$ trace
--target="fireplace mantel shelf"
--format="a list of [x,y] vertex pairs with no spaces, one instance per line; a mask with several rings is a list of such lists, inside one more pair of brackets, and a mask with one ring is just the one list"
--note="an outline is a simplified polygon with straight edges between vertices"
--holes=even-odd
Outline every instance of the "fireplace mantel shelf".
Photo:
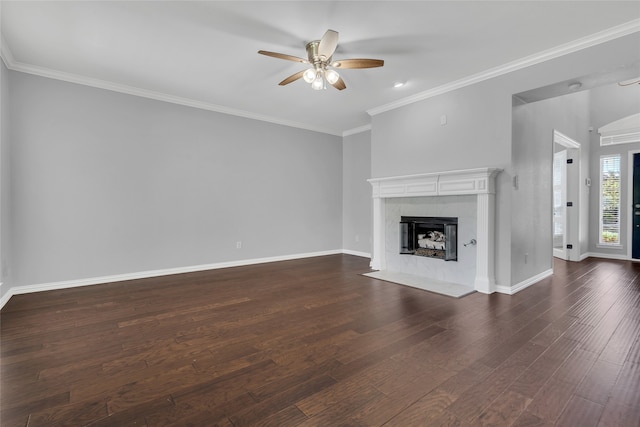
[[502,170],[495,168],[478,168],[472,169],[391,177],[375,178],[368,180],[373,188],[373,198],[415,197],[456,195],[491,194],[495,193],[494,177]]
[[371,263],[372,268],[382,271],[386,270],[385,249],[385,199],[391,198],[410,197],[477,195],[477,237],[476,276],[474,286],[474,290],[485,293],[495,292],[494,264],[495,258],[495,195],[496,191],[495,178],[502,170],[497,168],[478,168],[471,169],[369,179],[368,182],[372,185],[373,209],[373,255]]

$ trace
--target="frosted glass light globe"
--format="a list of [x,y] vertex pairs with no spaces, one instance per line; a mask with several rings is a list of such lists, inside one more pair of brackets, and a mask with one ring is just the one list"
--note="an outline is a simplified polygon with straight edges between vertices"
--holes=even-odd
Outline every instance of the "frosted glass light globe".
[[307,69],[303,74],[303,79],[308,83],[312,83],[316,77],[316,73],[315,69],[311,68],[309,69]]
[[328,70],[327,72],[326,70],[325,76],[326,80],[332,85],[336,83],[340,77],[338,73],[334,70]]
[[320,90],[324,88],[324,83],[323,78],[321,73],[317,73],[317,75],[316,77],[311,84],[311,87],[315,90]]

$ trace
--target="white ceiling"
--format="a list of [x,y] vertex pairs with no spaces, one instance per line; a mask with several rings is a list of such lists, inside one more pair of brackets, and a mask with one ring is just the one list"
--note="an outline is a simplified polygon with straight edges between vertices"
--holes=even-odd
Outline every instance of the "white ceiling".
[[[589,1],[281,1],[109,1],[41,2],[4,0],[0,4],[3,61],[12,69],[72,81],[274,122],[339,135],[355,131],[370,124],[370,113],[476,78],[510,63],[511,68],[528,60],[583,45],[586,41],[639,30],[640,1]],[[282,79],[306,67],[302,64],[256,54],[259,49],[306,57],[305,43],[321,37],[328,28],[340,32],[339,45],[333,59],[373,58],[386,60],[383,68],[341,71],[348,89],[314,91],[302,79],[283,87],[277,85]],[[407,81],[403,88],[393,89],[394,81]]]

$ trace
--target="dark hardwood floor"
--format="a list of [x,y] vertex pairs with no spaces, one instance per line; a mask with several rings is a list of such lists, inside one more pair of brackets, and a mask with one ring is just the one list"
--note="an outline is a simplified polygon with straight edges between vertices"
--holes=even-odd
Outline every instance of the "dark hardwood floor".
[[371,426],[636,426],[640,425],[640,265],[627,262],[589,259],[581,263],[555,262],[555,275],[513,296],[475,294],[456,299],[360,276],[369,270],[368,260],[346,254],[14,296],[1,311],[1,426]]

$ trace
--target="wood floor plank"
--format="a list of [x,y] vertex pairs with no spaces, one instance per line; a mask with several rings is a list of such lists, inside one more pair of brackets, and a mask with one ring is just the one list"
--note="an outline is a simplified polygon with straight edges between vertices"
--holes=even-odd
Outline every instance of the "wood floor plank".
[[625,405],[640,407],[640,364],[629,362],[627,362],[622,368],[610,394],[610,400],[606,403],[608,404],[613,401]]
[[[298,425],[302,425],[308,418],[295,406],[290,406],[264,419],[254,423],[254,427],[276,427]],[[231,423],[229,427],[233,427]]]
[[367,377],[359,375],[348,378],[344,381],[337,382],[331,386],[326,388],[303,399],[297,401],[295,405],[308,417],[312,417],[348,399],[352,396],[357,395],[373,388]]
[[107,403],[103,398],[96,398],[60,406],[52,407],[38,411],[33,411],[29,420],[29,425],[34,426],[63,425],[85,425],[97,419],[108,416]]
[[183,396],[178,400],[169,399],[173,405],[160,406],[156,408],[138,407],[129,412],[134,416],[141,413],[145,414],[144,419],[149,426],[160,427],[164,426],[193,425],[211,426],[215,425],[224,426],[233,426],[227,415],[239,411],[256,403],[248,393],[237,394],[231,393],[225,396],[219,393],[209,391],[198,395]]
[[338,380],[342,380],[356,373],[361,370],[397,353],[406,348],[408,348],[421,342],[444,331],[444,329],[436,325],[431,325],[425,329],[409,336],[386,345],[376,350],[370,352],[366,355],[331,371],[330,375]]
[[633,363],[640,364],[640,335],[639,333],[638,337],[633,344],[630,349],[627,356],[626,361],[629,362]]
[[543,330],[549,325],[548,321],[540,319],[536,319],[501,343],[501,345],[479,360],[488,366],[497,367]]
[[621,366],[613,363],[602,360],[597,360],[588,373],[576,389],[575,394],[593,402],[605,405],[608,400],[613,387],[616,382]]
[[[58,393],[39,398],[35,398],[31,396],[24,396],[22,401],[14,400],[11,406],[4,404],[4,399],[1,407],[0,420],[2,425],[6,424],[17,423],[14,425],[19,425],[33,413],[53,408],[57,408],[68,404],[70,399],[70,395],[68,391]],[[6,389],[2,388],[2,392],[3,396],[9,393]],[[47,392],[42,392],[38,394],[44,394]]]
[[[401,352],[390,357],[396,361],[414,364],[415,363],[427,363],[449,369],[449,370],[464,369],[459,365],[451,364],[452,354],[467,346],[473,347],[475,343],[485,336],[483,332],[454,329],[447,329],[447,330]],[[439,322],[437,326],[441,326]]]
[[13,296],[0,312],[0,425],[7,426],[69,425],[104,426],[333,426],[469,426],[494,425],[502,427],[598,426],[638,427],[640,393],[640,265],[624,261],[588,259],[579,263],[555,260],[554,275],[514,295],[475,293],[456,299],[362,276],[370,270],[368,259],[349,255],[333,255]]
[[406,409],[396,412],[397,415],[387,418],[389,421],[384,425],[433,425],[434,420],[440,418],[447,408],[454,402],[457,397],[441,389],[435,389],[414,402],[409,404],[405,403]]
[[475,362],[448,379],[442,384],[439,388],[448,393],[457,397],[461,395],[470,388],[475,386],[487,378],[495,370],[479,362]]
[[344,420],[348,420],[355,413],[359,412],[361,407],[369,402],[373,401],[384,395],[373,386],[366,386],[368,387],[359,388],[357,393],[346,395],[338,402],[329,406],[323,411],[311,416],[305,421],[298,425],[305,427],[326,426],[340,425],[344,423]]
[[640,334],[640,319],[636,319],[629,317],[624,317],[618,325],[618,326],[607,343],[599,358],[602,360],[621,365],[626,359],[632,347]]
[[280,367],[275,371],[276,375],[268,381],[264,381],[249,388],[248,390],[251,396],[257,401],[262,401],[270,398],[276,395],[282,391],[293,387],[297,384],[305,382],[322,375],[343,364],[339,362],[331,359],[319,364],[311,364],[303,368],[292,369],[285,367]]
[[640,406],[636,405],[630,405],[619,402],[615,400],[612,400],[607,403],[601,416],[597,427],[637,427],[640,423]]
[[527,407],[531,399],[519,393],[509,390],[507,390],[496,398],[490,407],[487,408],[480,414],[475,422],[480,426],[508,426],[514,424]]
[[551,322],[547,327],[532,339],[531,342],[547,347],[563,335],[577,320],[576,318],[566,315],[564,315]]
[[588,427],[597,426],[599,420],[604,408],[604,406],[590,401],[578,396],[574,396],[569,402],[561,416],[555,424],[556,427],[577,427],[575,426]]
[[526,371],[538,358],[546,349],[536,344],[528,343],[504,362],[500,365],[483,380],[463,393],[448,409],[460,419],[465,421],[470,422],[480,416],[485,409],[489,407],[492,402],[508,389],[521,372]]
[[273,415],[303,399],[336,383],[336,380],[328,376],[320,376],[311,379],[306,382],[298,384],[271,397],[242,410],[229,415],[229,418],[235,427],[251,425]]
[[527,408],[528,412],[542,419],[553,423],[557,420],[575,391],[578,385],[590,370],[596,360],[596,354],[582,350],[575,350],[563,363],[553,375],[540,389],[535,395],[532,401]]
[[553,424],[532,414],[528,411],[524,411],[516,420],[510,427],[552,427]]
[[512,386],[512,390],[516,391],[527,397],[533,398],[548,380],[565,361],[577,347],[580,343],[563,338],[561,338],[556,341],[533,363],[515,380]]

